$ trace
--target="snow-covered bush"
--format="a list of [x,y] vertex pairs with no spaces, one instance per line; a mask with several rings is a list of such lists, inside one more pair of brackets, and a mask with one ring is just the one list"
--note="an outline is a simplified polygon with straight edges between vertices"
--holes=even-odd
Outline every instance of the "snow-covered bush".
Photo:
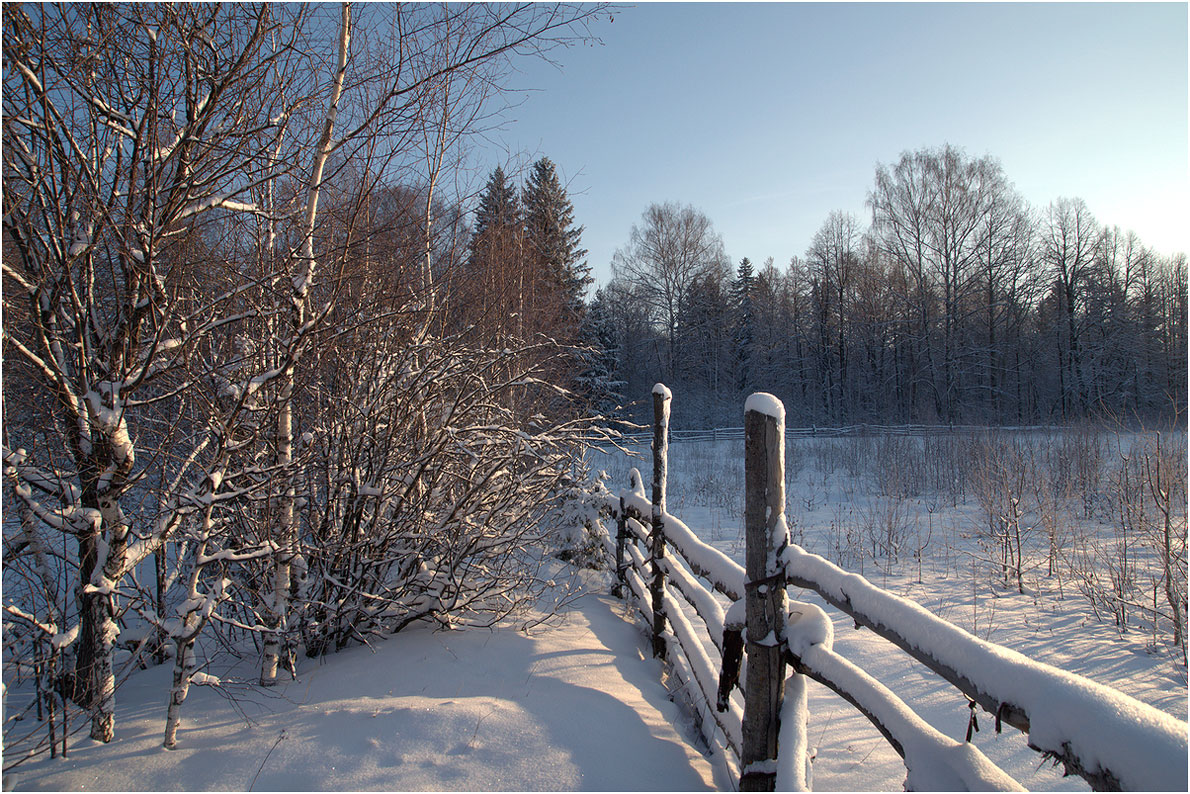
[[607,474],[601,471],[593,475],[565,479],[554,497],[551,522],[555,529],[556,557],[578,566],[599,570],[608,570],[607,539],[614,537],[615,525],[611,515],[613,507],[618,501],[607,488]]
[[[542,570],[558,543],[552,526],[545,521],[562,493],[575,490],[569,478],[593,421],[519,412],[514,406],[539,406],[569,395],[537,376],[568,352],[550,341],[490,349],[458,338],[400,339],[398,328],[373,328],[352,334],[335,345],[342,359],[312,376],[302,401],[321,406],[299,488],[300,527],[296,552],[304,577],[294,596],[289,631],[302,637],[307,655],[319,655],[375,635],[393,633],[417,621],[428,620],[446,626],[495,623],[537,602],[550,577]],[[255,570],[248,589],[267,594],[268,570]]]

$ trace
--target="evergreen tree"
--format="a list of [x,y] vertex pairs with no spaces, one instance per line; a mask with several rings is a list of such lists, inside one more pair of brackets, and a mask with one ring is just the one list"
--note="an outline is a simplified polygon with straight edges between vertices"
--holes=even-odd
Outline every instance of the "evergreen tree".
[[752,294],[756,280],[753,268],[749,259],[745,256],[738,265],[736,276],[730,287],[731,306],[734,313],[735,369],[737,390],[743,391],[748,390],[752,381],[751,364],[751,355],[754,337],[754,314],[752,302]]
[[583,260],[588,252],[579,245],[583,228],[574,226],[573,207],[557,175],[554,163],[544,156],[534,164],[523,192],[527,255],[532,266],[538,269],[546,281],[558,291],[562,302],[574,320],[580,319],[584,306],[584,294],[588,285],[593,281],[589,274],[591,267]]
[[467,319],[484,337],[500,337],[510,332],[522,337],[525,332],[525,308],[535,303],[533,285],[525,265],[523,221],[516,188],[508,181],[502,168],[498,166],[490,176],[480,197],[470,244],[469,266],[465,278],[458,288]]
[[625,382],[616,379],[616,368],[623,355],[611,307],[604,290],[600,288],[584,312],[579,333],[580,341],[584,348],[580,356],[580,372],[577,379],[588,406],[593,411],[608,417],[616,416],[624,399],[623,394]]
[[515,186],[508,181],[502,167],[497,166],[490,176],[480,197],[479,205],[477,209],[471,247],[474,254],[477,245],[481,245],[486,233],[491,229],[504,229],[519,226],[521,222],[520,207]]

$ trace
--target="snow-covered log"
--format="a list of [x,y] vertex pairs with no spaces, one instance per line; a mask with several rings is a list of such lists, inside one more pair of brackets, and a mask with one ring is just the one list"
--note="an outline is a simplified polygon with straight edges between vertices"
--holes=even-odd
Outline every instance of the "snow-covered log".
[[847,700],[869,719],[904,760],[907,772],[906,790],[929,791],[1017,791],[1024,787],[997,767],[972,744],[956,741],[939,732],[915,713],[890,689],[833,650],[833,627],[828,616],[814,604],[794,603],[790,608],[786,634],[792,665],[800,672],[826,686]]
[[695,683],[707,708],[703,711],[709,713],[724,732],[729,745],[739,754],[742,744],[742,713],[734,703],[723,713],[712,707],[716,700],[718,685],[718,674],[713,659],[697,635],[693,625],[686,616],[679,602],[670,592],[666,592],[664,609],[670,626],[693,673]]
[[[666,542],[682,556],[694,573],[708,580],[714,588],[734,601],[743,599],[745,574],[744,568],[721,551],[703,541],[682,521],[671,513],[666,512],[663,517]],[[620,492],[629,521],[633,521],[637,517],[649,517],[652,512],[652,503],[630,489]]]
[[1096,789],[1184,791],[1187,786],[1187,724],[1113,689],[978,638],[940,618],[919,605],[878,588],[859,575],[849,573],[820,557],[791,544],[782,555],[789,584],[815,590],[823,599],[910,654],[997,718],[1027,733],[1030,747],[1064,764],[1068,772],[1082,776]]
[[715,588],[734,602],[743,598],[745,575],[744,568],[721,551],[706,543],[696,536],[685,523],[667,512],[665,516],[667,541],[683,556],[695,573],[707,579]]

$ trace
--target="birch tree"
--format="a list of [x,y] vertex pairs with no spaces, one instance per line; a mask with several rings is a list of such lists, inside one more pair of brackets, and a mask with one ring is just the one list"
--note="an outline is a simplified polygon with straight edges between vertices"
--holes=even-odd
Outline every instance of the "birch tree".
[[[261,677],[270,681],[285,644],[297,523],[296,441],[302,428],[296,392],[309,351],[335,305],[336,275],[351,259],[353,234],[375,188],[425,162],[427,148],[412,145],[419,134],[439,153],[465,121],[427,110],[451,73],[480,84],[498,77],[513,54],[542,52],[597,11],[544,6],[370,8],[365,45],[354,49],[351,6],[337,8],[338,25],[314,23],[324,10],[302,6],[11,6],[4,8],[4,342],[6,358],[4,464],[14,494],[43,536],[64,535],[77,543],[75,603],[62,618],[79,624],[69,693],[93,712],[92,736],[106,742],[114,735],[114,651],[121,619],[133,608],[185,645],[204,624],[196,600],[226,566],[271,561],[268,646]],[[246,503],[270,496],[269,524],[255,535],[227,533],[218,513],[221,496]],[[180,567],[161,577],[156,603],[137,592],[130,575],[151,555],[176,540]],[[338,224],[323,224],[325,192],[350,173],[362,176],[347,201],[337,200]],[[175,624],[160,613],[170,581],[185,592]],[[235,468],[234,456],[266,456],[269,464]],[[184,692],[190,662],[182,653],[177,692]],[[236,471],[252,471],[251,483],[236,481]],[[217,607],[224,592],[202,602]]]
[[[254,167],[266,153],[286,110],[269,88],[276,76],[287,76],[280,50],[262,54],[262,44],[277,31],[267,7],[81,6],[5,7],[4,49],[7,62],[4,97],[5,235],[16,253],[4,261],[6,311],[19,296],[29,308],[4,327],[5,348],[24,360],[30,379],[53,401],[43,407],[64,444],[7,449],[5,459],[25,486],[16,492],[47,527],[78,540],[77,611],[80,629],[73,685],[73,697],[93,711],[92,737],[109,742],[114,730],[116,616],[123,578],[167,539],[179,520],[169,509],[134,531],[126,503],[132,490],[151,481],[148,462],[138,457],[138,441],[151,435],[137,423],[162,406],[177,407],[191,383],[183,365],[202,341],[238,318],[225,310],[235,295],[191,292],[199,239],[215,218],[254,209],[248,200],[260,172]],[[176,450],[170,457],[182,471],[193,465],[197,455]],[[33,484],[58,483],[35,498]],[[20,438],[29,428],[14,428],[9,437]]]
[[1079,411],[1085,411],[1087,407],[1088,388],[1083,367],[1083,339],[1082,310],[1103,238],[1102,229],[1082,199],[1061,198],[1051,203],[1046,210],[1041,231],[1041,254],[1058,303],[1061,320],[1061,330],[1056,345],[1060,383],[1060,408],[1063,419]]
[[729,268],[721,236],[714,231],[712,222],[706,215],[691,206],[669,202],[650,205],[642,215],[641,222],[632,227],[628,244],[614,253],[612,264],[615,277],[624,281],[643,298],[653,321],[661,331],[665,342],[662,371],[668,379],[674,373],[675,345],[680,320],[696,278],[709,276],[722,281]]

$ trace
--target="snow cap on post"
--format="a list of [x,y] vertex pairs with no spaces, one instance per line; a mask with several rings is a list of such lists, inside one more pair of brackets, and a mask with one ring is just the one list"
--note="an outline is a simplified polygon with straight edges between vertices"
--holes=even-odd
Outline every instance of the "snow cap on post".
[[785,412],[783,404],[778,398],[771,394],[763,392],[752,393],[746,400],[745,412],[755,411],[775,418],[780,426],[784,426]]
[[663,383],[659,382],[654,385],[651,393],[655,395],[661,395],[666,400],[672,400],[672,392]]

